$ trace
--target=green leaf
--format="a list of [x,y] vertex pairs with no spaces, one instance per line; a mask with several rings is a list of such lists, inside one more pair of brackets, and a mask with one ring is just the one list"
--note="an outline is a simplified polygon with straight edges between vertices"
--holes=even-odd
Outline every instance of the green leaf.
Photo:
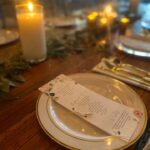
[[16,83],[12,81],[10,81],[9,84],[11,87],[16,87]]
[[0,90],[1,92],[5,92],[5,93],[9,92],[10,86],[10,81],[8,79],[2,78],[0,82]]
[[12,81],[19,82],[25,82],[25,78],[21,75],[14,75],[12,79]]

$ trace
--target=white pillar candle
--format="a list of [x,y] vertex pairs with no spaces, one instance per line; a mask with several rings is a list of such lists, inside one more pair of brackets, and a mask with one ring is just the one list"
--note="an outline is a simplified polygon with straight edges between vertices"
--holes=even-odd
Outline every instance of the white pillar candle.
[[28,61],[32,63],[40,62],[46,59],[47,50],[46,47],[46,40],[44,28],[44,23],[43,8],[42,6],[38,4],[34,4],[30,2],[28,2],[30,3],[17,5],[16,10],[17,8],[17,17],[20,33],[20,35],[22,47],[24,58]]

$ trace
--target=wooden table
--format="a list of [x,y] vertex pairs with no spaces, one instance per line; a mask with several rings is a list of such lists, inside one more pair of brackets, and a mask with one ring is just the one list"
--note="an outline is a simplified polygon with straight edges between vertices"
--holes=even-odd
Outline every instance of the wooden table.
[[[32,69],[24,73],[26,79],[26,83],[20,84],[17,88],[13,88],[7,95],[7,98],[13,99],[8,101],[4,100],[0,101],[0,150],[32,150],[36,149],[41,150],[64,150],[67,149],[58,144],[47,136],[41,128],[37,120],[35,110],[36,112],[36,102],[40,93],[38,90],[38,88],[49,81],[54,78],[58,75],[62,73],[68,75],[81,72],[90,72],[93,67],[98,63],[104,55],[103,53],[99,53],[91,49],[90,51],[83,52],[82,54],[78,54],[70,55],[63,60],[55,59],[49,59],[37,65],[34,65]],[[139,67],[150,71],[150,59],[143,58],[132,56],[116,50],[114,50],[112,54],[117,57],[121,59],[121,61],[135,65]],[[148,117],[150,117],[150,92],[134,86],[128,85],[132,88],[140,95],[146,106],[148,113]],[[14,51],[21,48],[19,42],[14,43],[0,48],[1,56],[5,57],[7,51]],[[127,149],[128,150],[134,150],[134,145]],[[17,97],[20,99],[15,99]]]

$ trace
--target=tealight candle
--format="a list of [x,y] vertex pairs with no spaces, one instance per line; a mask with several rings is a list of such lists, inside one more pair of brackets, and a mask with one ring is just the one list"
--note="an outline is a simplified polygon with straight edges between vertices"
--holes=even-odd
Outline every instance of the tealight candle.
[[108,19],[106,17],[102,17],[100,20],[100,25],[102,26],[106,26],[108,22]]
[[92,22],[96,20],[99,15],[97,12],[91,12],[93,13],[89,14],[87,18],[88,18],[88,20]]
[[96,27],[97,25],[97,20],[99,16],[99,13],[97,12],[91,12],[87,17],[87,21],[89,29],[92,29]]
[[120,33],[124,34],[125,33],[128,26],[130,22],[130,19],[125,17],[124,17],[120,19]]
[[128,24],[130,21],[128,18],[124,17],[122,18],[121,18],[120,22],[123,24]]
[[24,58],[29,62],[34,63],[40,62],[46,59],[47,52],[46,45],[46,40],[44,28],[44,24],[43,7],[39,4],[34,4],[31,2],[26,3],[28,4],[21,4],[16,6],[17,13],[17,17],[20,33],[21,42],[22,46],[23,54]]

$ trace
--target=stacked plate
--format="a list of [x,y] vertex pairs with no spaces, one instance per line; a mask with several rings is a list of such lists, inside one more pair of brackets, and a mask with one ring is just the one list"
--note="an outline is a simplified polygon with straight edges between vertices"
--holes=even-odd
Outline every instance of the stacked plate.
[[45,133],[54,140],[65,147],[71,149],[94,150],[105,150],[120,149],[124,149],[128,147],[134,143],[139,139],[143,132],[146,126],[147,120],[147,115],[145,107],[142,101],[136,93],[126,85],[119,81],[108,77],[90,73],[84,74],[76,74],[69,77],[78,82],[93,91],[121,104],[126,105],[130,107],[136,108],[141,111],[145,116],[141,119],[137,129],[136,130],[129,143],[126,142],[116,137],[109,135],[101,130],[89,124],[85,121],[80,118],[53,101],[45,94],[41,94],[37,102],[36,113],[37,111],[37,117],[40,124]]
[[150,57],[150,50],[149,46],[150,48],[149,38],[144,37],[140,36],[135,36],[137,37],[131,36],[132,37],[124,36],[120,36],[120,37],[116,39],[114,43],[116,47],[120,50],[132,55],[146,57]]

